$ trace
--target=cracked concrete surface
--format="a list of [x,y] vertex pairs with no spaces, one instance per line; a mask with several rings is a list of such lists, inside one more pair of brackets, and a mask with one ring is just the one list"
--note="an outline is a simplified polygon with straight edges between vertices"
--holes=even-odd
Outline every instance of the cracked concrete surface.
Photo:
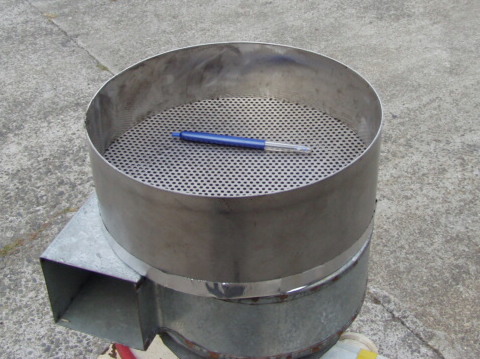
[[0,206],[0,269],[0,331],[4,358],[94,358],[108,343],[53,325],[37,258],[70,217],[72,208],[78,208],[93,190],[83,131],[84,110],[93,94],[112,74],[148,56],[179,47],[208,42],[242,40],[280,43],[317,51],[350,65],[368,79],[379,92],[384,104],[385,124],[379,182],[375,238],[372,247],[369,294],[362,312],[351,328],[368,335],[378,343],[383,354],[391,358],[480,358],[480,323],[479,294],[480,242],[479,237],[480,141],[479,112],[480,68],[477,64],[480,47],[479,1],[446,2],[336,1],[321,3],[306,1],[215,1],[197,3],[178,1],[130,3],[120,0],[71,2],[64,0],[0,1],[0,122]]

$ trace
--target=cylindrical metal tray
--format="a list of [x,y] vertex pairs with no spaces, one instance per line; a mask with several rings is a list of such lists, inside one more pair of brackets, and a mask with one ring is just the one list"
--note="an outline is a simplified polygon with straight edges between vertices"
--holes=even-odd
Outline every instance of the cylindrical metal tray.
[[[104,85],[91,102],[86,121],[93,173],[103,221],[112,238],[112,246],[126,262],[162,285],[191,294],[232,298],[274,295],[294,291],[328,276],[341,268],[364,247],[371,233],[374,210],[382,113],[379,99],[369,83],[346,66],[319,54],[284,46],[254,43],[227,43],[197,46],[174,51],[150,58],[120,73]],[[313,148],[311,154],[271,153],[254,150],[181,142],[171,137],[171,132],[183,130],[209,132],[303,144]]]

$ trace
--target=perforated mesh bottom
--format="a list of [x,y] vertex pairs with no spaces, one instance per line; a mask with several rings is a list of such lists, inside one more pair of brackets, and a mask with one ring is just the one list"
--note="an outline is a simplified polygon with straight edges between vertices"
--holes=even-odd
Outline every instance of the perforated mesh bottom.
[[[113,166],[140,181],[163,189],[197,195],[221,197],[234,197],[259,195],[288,190],[316,182],[342,169],[363,153],[366,147],[354,131],[338,120],[310,107],[271,98],[222,98],[201,101],[173,108],[147,118],[114,141],[103,155]],[[312,148],[311,154],[271,152],[241,148],[220,146],[182,141],[171,136],[173,131],[197,131],[264,139],[273,141],[307,145]]]

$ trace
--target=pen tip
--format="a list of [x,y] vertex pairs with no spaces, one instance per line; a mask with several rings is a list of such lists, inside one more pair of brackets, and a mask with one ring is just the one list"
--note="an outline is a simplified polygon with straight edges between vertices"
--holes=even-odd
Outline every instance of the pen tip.
[[298,147],[297,145],[297,150],[301,152],[308,153],[312,152],[311,151],[311,148],[306,146],[300,145]]
[[172,132],[172,136],[175,137],[180,137],[180,132]]

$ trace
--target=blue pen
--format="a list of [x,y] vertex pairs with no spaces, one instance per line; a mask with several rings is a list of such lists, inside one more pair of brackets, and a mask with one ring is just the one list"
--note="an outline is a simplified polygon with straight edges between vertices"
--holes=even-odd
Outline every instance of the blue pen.
[[213,134],[209,133],[199,132],[184,131],[182,132],[173,132],[172,136],[183,140],[229,146],[245,147],[268,151],[300,152],[306,153],[310,152],[310,148],[306,146],[269,141],[261,139],[257,139],[233,136]]

